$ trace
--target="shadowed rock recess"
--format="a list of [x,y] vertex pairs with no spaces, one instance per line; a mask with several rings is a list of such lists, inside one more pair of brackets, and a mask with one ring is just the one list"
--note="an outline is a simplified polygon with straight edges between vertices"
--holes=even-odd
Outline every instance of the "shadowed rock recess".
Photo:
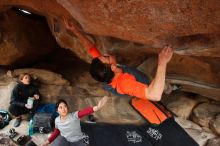
[[[161,48],[167,44],[171,44],[175,50],[172,60],[168,65],[166,77],[167,83],[176,85],[181,87],[179,90],[163,96],[162,101],[177,117],[178,123],[202,146],[212,146],[219,145],[220,133],[220,29],[220,0],[214,0],[205,1],[201,0],[186,0],[182,1],[176,0],[158,0],[152,1],[146,0],[141,1],[135,0],[65,0],[30,0],[26,1],[16,0],[0,0],[0,109],[8,109],[11,91],[16,84],[18,75],[25,72],[30,73],[40,88],[41,95],[44,103],[55,102],[59,98],[63,98],[69,102],[71,111],[83,108],[89,106],[95,105],[102,96],[110,94],[102,89],[102,85],[91,78],[88,71],[91,58],[87,53],[87,48],[83,47],[75,36],[65,28],[62,18],[66,18],[75,25],[93,41],[101,52],[115,55],[119,63],[137,68],[152,78],[154,75],[157,63],[157,55]],[[125,124],[140,124],[144,122],[143,118],[135,112],[129,104],[130,97],[120,97],[111,95],[111,99],[103,110],[96,113],[94,115],[98,122]],[[42,141],[41,136],[34,138],[39,140],[39,145]],[[24,123],[26,125],[24,129],[28,127],[28,123]],[[31,13],[26,13],[21,10],[25,10]],[[3,133],[8,130],[3,129]]]

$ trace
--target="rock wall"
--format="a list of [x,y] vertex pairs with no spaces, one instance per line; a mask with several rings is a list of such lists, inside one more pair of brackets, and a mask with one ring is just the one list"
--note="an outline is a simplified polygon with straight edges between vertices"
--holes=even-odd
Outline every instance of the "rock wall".
[[0,24],[1,35],[0,48],[0,52],[1,56],[0,63],[2,65],[25,65],[30,64],[41,58],[45,55],[51,52],[55,49],[59,47],[58,46],[55,42],[55,40],[51,34],[51,33],[47,24],[45,18],[41,17],[37,18],[35,17],[31,18],[27,16],[23,16],[14,10],[10,10],[0,14],[1,19]]
[[[119,63],[139,68],[143,72],[153,78],[157,62],[157,54],[164,45],[171,44],[175,49],[173,58],[168,66],[166,79],[167,83],[177,85],[181,87],[179,91],[163,97],[163,102],[178,118],[176,119],[197,142],[201,145],[213,146],[219,144],[219,125],[220,77],[220,69],[219,65],[220,59],[220,0],[211,0],[207,1],[197,0],[192,1],[188,0],[182,1],[175,0],[161,1],[163,0],[149,1],[119,0],[95,0],[91,1],[87,0],[54,0],[42,1],[30,0],[26,1],[16,0],[0,0],[0,108],[7,109],[9,105],[10,95],[12,89],[16,83],[16,76],[23,72],[29,72],[41,84],[40,91],[44,102],[54,102],[59,98],[63,98],[67,100],[70,105],[71,110],[75,110],[90,106],[95,105],[101,97],[107,94],[101,87],[102,85],[94,81],[90,76],[88,72],[88,67],[91,60],[87,53],[87,49],[82,46],[74,35],[66,29],[63,23],[63,16],[71,22],[79,27],[81,32],[85,34],[92,41],[102,53],[109,53],[115,55]],[[130,98],[121,98],[111,95],[111,99],[103,110],[95,114],[96,120],[100,122],[117,123],[132,123],[139,124],[144,122],[142,118],[129,106],[128,102]],[[22,13],[18,8],[27,10],[32,13],[30,15]],[[6,68],[11,68],[10,73],[1,67]],[[21,66],[29,68],[16,69]],[[64,48],[70,51],[65,50],[63,55]]]
[[[56,48],[51,37],[46,35],[50,33],[48,29],[43,22],[28,20],[26,18],[14,13],[9,10],[13,7],[24,9],[39,15],[44,16],[48,23],[50,30],[55,38],[57,43],[63,48],[69,49],[81,59],[89,63],[91,60],[87,53],[87,48],[84,48],[73,34],[67,31],[61,18],[65,17],[79,27],[83,33],[87,33],[89,38],[94,42],[99,50],[103,53],[110,53],[116,55],[119,62],[125,64],[136,67],[142,63],[151,56],[155,56],[165,44],[172,44],[175,50],[174,56],[168,67],[167,74],[167,80],[173,84],[181,84],[183,87],[183,91],[191,92],[205,96],[215,100],[219,100],[220,90],[220,80],[219,76],[220,72],[219,64],[220,50],[219,46],[220,30],[220,20],[219,16],[220,6],[218,0],[202,1],[198,0],[194,1],[153,1],[119,1],[115,0],[105,1],[77,1],[63,0],[37,1],[31,0],[27,2],[18,0],[8,1],[3,0],[0,2],[1,16],[0,34],[2,43],[0,57],[3,58],[0,62],[1,65],[10,65],[17,63],[34,62],[44,55],[47,54]],[[34,39],[32,34],[36,34],[39,36]],[[18,22],[18,27],[12,27]],[[29,25],[32,26],[29,31]]]

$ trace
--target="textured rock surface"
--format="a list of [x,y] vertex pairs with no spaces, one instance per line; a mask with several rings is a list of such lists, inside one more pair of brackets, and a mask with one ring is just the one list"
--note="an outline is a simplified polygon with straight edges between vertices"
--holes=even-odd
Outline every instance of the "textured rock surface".
[[207,132],[203,130],[200,126],[195,123],[191,122],[191,121],[180,118],[175,118],[175,120],[180,126],[184,128],[187,133],[201,146],[204,146],[207,142],[208,140],[217,137],[211,132]]
[[220,144],[220,138],[213,138],[215,139],[210,139],[207,144],[206,146],[219,146]]
[[[172,44],[175,49],[175,54],[168,67],[167,72],[167,80],[172,83],[182,85],[182,90],[202,95],[219,101],[220,89],[220,69],[218,64],[220,60],[220,44],[219,40],[220,36],[220,19],[219,15],[220,9],[220,1],[216,0],[206,1],[202,1],[198,0],[194,1],[162,1],[158,0],[153,2],[149,1],[117,1],[113,0],[107,1],[100,1],[96,0],[92,2],[88,1],[55,0],[47,1],[38,1],[31,0],[27,2],[16,0],[11,1],[3,0],[0,2],[1,14],[1,22],[4,27],[0,27],[1,41],[0,45],[4,45],[0,57],[3,58],[1,65],[10,65],[16,62],[33,62],[44,54],[51,50],[53,47],[46,43],[52,42],[49,36],[45,37],[49,32],[45,25],[38,22],[32,23],[33,20],[28,20],[20,16],[16,17],[25,21],[11,30],[12,24],[6,25],[12,21],[18,23],[17,19],[6,19],[15,17],[12,13],[10,9],[12,6],[24,9],[39,15],[45,16],[51,31],[57,42],[61,47],[69,49],[84,61],[90,62],[91,58],[87,54],[87,50],[79,42],[74,35],[67,31],[62,21],[62,17],[66,17],[70,21],[79,26],[82,32],[89,33],[91,39],[101,51],[103,53],[111,53],[117,55],[118,62],[134,66],[141,64],[147,58],[156,54],[166,44]],[[29,32],[28,24],[32,25],[32,32],[21,36],[20,31]],[[32,40],[32,33],[39,35],[38,39]],[[14,36],[14,39],[10,39],[6,36]],[[31,57],[30,52],[35,54],[35,57]],[[51,41],[45,41],[47,38]],[[43,37],[44,41],[40,41]],[[16,44],[14,48],[12,44]],[[36,45],[29,45],[33,43]],[[4,40],[10,40],[9,42]]]
[[2,36],[0,43],[0,58],[1,56],[0,63],[2,65],[26,65],[34,62],[40,58],[41,57],[49,53],[54,49],[58,47],[55,42],[55,40],[51,34],[51,33],[44,18],[39,19],[39,20],[35,18],[31,19],[23,16],[14,10],[10,10],[0,14],[1,19],[0,23],[0,27],[2,31]]
[[220,135],[220,113],[216,116],[215,120],[214,118],[210,124],[211,129],[216,133],[219,135]]
[[179,117],[183,118],[184,119],[188,119],[190,115],[192,110],[198,102],[194,100],[189,98],[190,95],[189,95],[182,93],[174,93],[172,94],[168,97],[163,98],[162,102],[165,104],[167,108]]
[[209,127],[210,121],[214,119],[215,119],[215,117],[220,111],[220,106],[218,104],[214,104],[204,103],[196,107],[193,111],[193,121],[197,123],[202,126]]
[[178,117],[175,117],[175,121],[182,127],[185,129],[192,129],[202,131],[203,130],[202,127],[201,127],[195,123],[191,122],[193,121],[186,120],[182,118]]
[[17,83],[16,82],[12,82],[8,84],[3,86],[0,86],[0,105],[1,109],[3,109],[7,110],[9,106],[11,93],[14,87]]
[[[176,84],[181,86],[181,91],[184,91],[192,93],[196,93],[207,97],[211,99],[218,100],[219,100],[220,90],[218,86],[219,84],[219,72],[214,73],[211,68],[210,64],[201,61],[197,59],[191,57],[187,57],[183,58],[180,56],[174,56],[173,59],[170,64],[168,64],[167,74],[166,78],[166,82],[170,84]],[[140,65],[139,64],[138,69],[147,75],[152,79],[154,77],[157,65],[157,58],[155,57],[151,57],[146,60]]]
[[33,0],[27,2],[15,0],[16,1],[8,1],[4,0],[0,3],[3,8],[12,5],[20,5],[20,7],[26,8],[40,14],[60,17],[63,15],[69,16],[68,11],[72,17],[79,22],[87,32],[129,40],[162,47],[167,40],[175,40],[180,43],[184,44],[188,44],[188,41],[192,41],[191,44],[193,44],[193,37],[195,42],[203,39],[208,40],[209,36],[213,34],[219,34],[219,19],[218,15],[219,11],[219,0],[214,0],[202,2],[198,0],[193,2],[189,1],[179,2],[181,1],[162,1],[158,0],[154,2],[146,1],[116,1],[112,0],[108,1],[100,1],[96,0],[91,2],[87,1],[54,0],[46,2],[37,2]]
[[207,142],[209,139],[216,138],[216,136],[214,134],[203,131],[196,130],[192,129],[185,129],[188,134],[192,137],[195,139],[193,140],[197,140],[196,141],[200,146],[204,146]]
[[17,69],[13,71],[11,71],[11,73],[13,77],[17,77],[21,74],[24,73],[28,73],[36,80],[37,80],[42,83],[52,85],[60,85],[62,86],[69,85],[69,81],[65,80],[67,79],[62,78],[62,76],[61,75],[47,70],[37,69],[30,68],[28,69]]

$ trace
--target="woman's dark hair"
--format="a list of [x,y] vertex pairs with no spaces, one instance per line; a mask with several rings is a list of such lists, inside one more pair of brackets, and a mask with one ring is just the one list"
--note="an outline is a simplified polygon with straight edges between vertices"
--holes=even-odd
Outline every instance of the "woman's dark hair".
[[20,81],[23,80],[24,76],[28,75],[30,78],[31,80],[31,75],[28,73],[23,73],[19,75],[19,79]]
[[112,80],[114,76],[114,72],[111,69],[111,65],[105,64],[100,61],[99,58],[94,58],[96,59],[93,59],[91,64],[90,67],[90,73],[93,78],[98,81],[107,83],[107,84],[111,83]]
[[56,108],[57,110],[59,106],[62,102],[63,103],[68,107],[68,106],[67,102],[63,99],[59,99],[56,103]]

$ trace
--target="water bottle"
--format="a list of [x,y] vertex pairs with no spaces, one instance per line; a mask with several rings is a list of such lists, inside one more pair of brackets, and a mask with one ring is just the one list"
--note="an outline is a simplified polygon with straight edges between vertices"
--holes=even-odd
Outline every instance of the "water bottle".
[[31,119],[29,123],[29,128],[28,135],[30,136],[34,134],[33,125],[33,120]]

